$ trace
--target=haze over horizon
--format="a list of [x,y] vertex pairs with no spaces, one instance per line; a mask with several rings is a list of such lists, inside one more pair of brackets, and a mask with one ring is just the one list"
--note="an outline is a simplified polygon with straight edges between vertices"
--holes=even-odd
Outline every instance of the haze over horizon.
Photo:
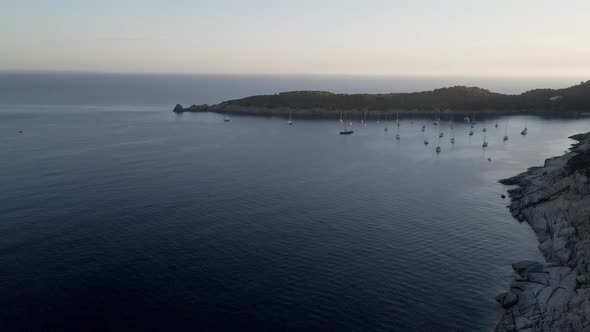
[[256,0],[247,2],[206,0],[193,2],[185,1],[139,0],[87,2],[66,0],[47,2],[27,0],[17,2],[0,0],[3,10],[0,14],[0,71],[48,71],[213,74],[265,74],[362,75],[434,76],[568,77],[585,78],[590,77],[590,45],[586,41],[590,25],[587,15],[590,11],[590,3],[585,1],[566,1],[559,3],[533,0],[481,2],[463,0],[445,1],[368,1],[361,4],[351,1],[302,1],[278,4],[274,1]]

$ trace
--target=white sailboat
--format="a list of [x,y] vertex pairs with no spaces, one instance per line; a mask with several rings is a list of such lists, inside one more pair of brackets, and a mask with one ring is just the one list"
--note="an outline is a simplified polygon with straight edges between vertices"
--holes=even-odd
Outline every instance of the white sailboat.
[[487,136],[485,133],[483,136],[483,142],[482,147],[485,148],[488,146],[487,137]]
[[504,135],[505,134],[503,138],[504,143],[505,142],[509,140],[509,136],[507,134],[508,122],[507,120],[505,127],[505,131]]
[[291,125],[293,124],[293,122],[291,118],[291,110],[289,113],[289,119],[288,124]]
[[339,134],[342,135],[350,135],[354,133],[354,131],[352,129],[352,120],[350,120],[350,128],[347,128],[347,125],[346,120],[343,124],[343,130],[341,130]]
[[527,125],[527,121],[525,119],[525,128],[521,131],[521,135],[527,135],[528,131]]
[[397,113],[397,120],[396,118],[397,126],[397,132],[395,138],[396,140],[400,140],[401,136],[400,135],[400,126],[399,117],[399,113]]

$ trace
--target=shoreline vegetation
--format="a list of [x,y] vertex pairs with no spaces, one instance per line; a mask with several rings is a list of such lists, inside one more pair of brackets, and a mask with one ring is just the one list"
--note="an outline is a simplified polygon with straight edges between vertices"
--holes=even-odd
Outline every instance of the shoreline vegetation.
[[406,93],[370,94],[337,94],[325,91],[296,91],[267,95],[260,95],[225,101],[214,105],[200,104],[185,108],[179,104],[172,110],[176,113],[191,112],[213,112],[235,114],[286,116],[290,113],[306,117],[334,117],[342,112],[358,115],[363,114],[369,118],[383,116],[397,112],[417,114],[432,114],[433,112],[462,114],[474,112],[483,113],[559,113],[580,114],[590,111],[590,80],[571,87],[560,89],[535,89],[516,95],[502,94],[476,87],[457,86],[426,91]]
[[502,316],[496,327],[496,331],[590,331],[590,132],[569,137],[578,141],[567,153],[561,156],[547,159],[542,167],[533,167],[523,173],[511,178],[499,181],[504,184],[517,186],[508,192],[512,202],[509,207],[514,217],[520,221],[526,221],[533,229],[539,240],[539,248],[547,262],[522,261],[512,265],[515,274],[508,291],[497,296],[496,299],[504,309]]

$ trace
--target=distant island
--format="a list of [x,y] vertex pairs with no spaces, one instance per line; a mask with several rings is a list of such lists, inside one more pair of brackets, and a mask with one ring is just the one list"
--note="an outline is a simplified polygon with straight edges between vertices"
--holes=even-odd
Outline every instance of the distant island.
[[213,105],[195,105],[185,108],[177,104],[173,111],[178,113],[187,112],[211,112],[262,115],[284,115],[290,113],[307,116],[334,116],[342,112],[348,112],[374,114],[386,114],[394,112],[409,112],[426,114],[438,111],[459,113],[466,112],[570,112],[577,113],[590,111],[590,80],[571,87],[560,89],[535,89],[516,95],[503,94],[476,87],[457,86],[419,92],[378,94],[339,94],[323,91],[301,91],[285,92],[269,95],[260,95],[227,101]]

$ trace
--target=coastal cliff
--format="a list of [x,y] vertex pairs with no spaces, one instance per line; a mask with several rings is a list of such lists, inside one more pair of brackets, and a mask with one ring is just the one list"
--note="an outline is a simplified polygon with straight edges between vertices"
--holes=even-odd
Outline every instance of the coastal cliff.
[[590,331],[590,132],[569,137],[578,141],[564,156],[547,159],[543,167],[534,167],[523,173],[511,178],[499,182],[517,187],[508,191],[511,200],[510,211],[519,221],[526,221],[533,229],[539,240],[539,248],[547,262],[524,261],[513,264],[515,275],[508,291],[495,298],[505,308],[502,317],[496,327],[496,331]]

